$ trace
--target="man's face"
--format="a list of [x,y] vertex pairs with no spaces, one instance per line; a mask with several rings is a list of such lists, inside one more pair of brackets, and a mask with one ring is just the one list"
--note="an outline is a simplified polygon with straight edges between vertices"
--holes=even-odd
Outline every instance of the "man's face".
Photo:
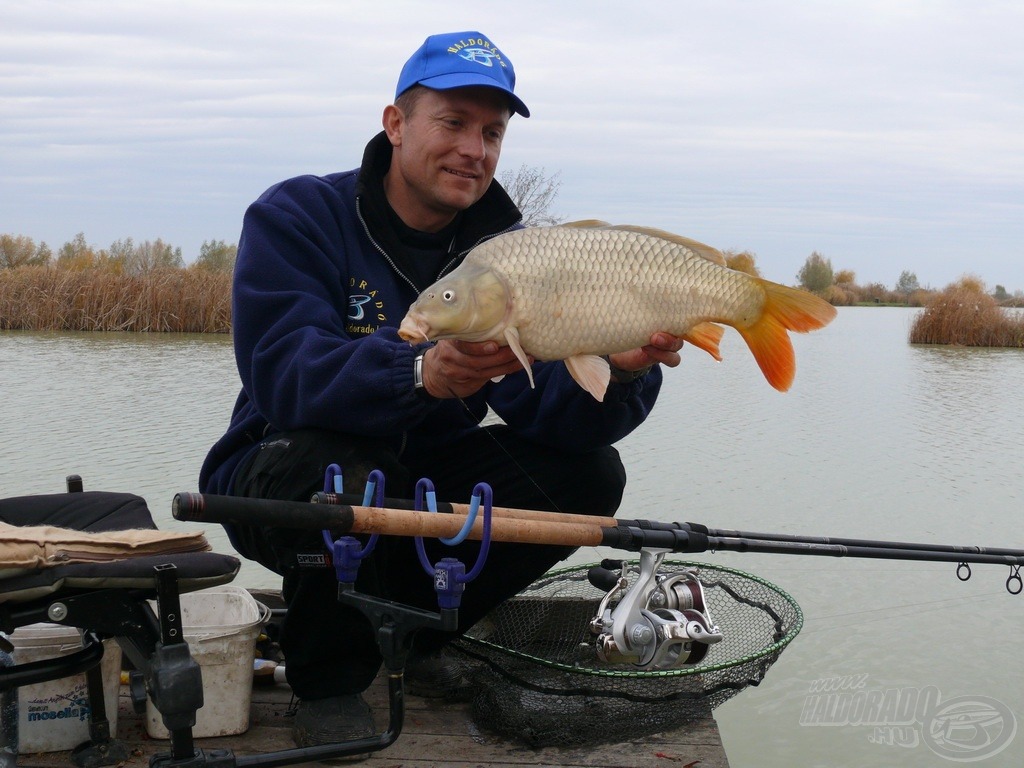
[[468,87],[442,91],[426,89],[420,95],[408,116],[392,105],[385,110],[384,125],[394,149],[391,167],[385,181],[385,188],[389,202],[406,224],[422,231],[437,231],[450,222],[459,211],[466,209],[482,197],[493,179],[510,113],[508,99],[495,89],[484,87]]

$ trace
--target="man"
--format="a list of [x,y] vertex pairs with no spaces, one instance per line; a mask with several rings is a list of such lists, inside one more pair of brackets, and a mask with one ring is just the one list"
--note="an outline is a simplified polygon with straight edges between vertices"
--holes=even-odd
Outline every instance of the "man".
[[[322,489],[325,468],[334,462],[342,466],[347,491],[359,492],[372,468],[385,471],[389,496],[409,496],[419,477],[431,478],[441,499],[467,502],[476,483],[489,482],[497,505],[612,515],[620,502],[626,475],[613,444],[642,422],[653,405],[662,379],[656,364],[678,365],[680,340],[658,333],[649,346],[611,357],[614,379],[603,404],[576,385],[562,363],[533,363],[534,390],[510,349],[495,344],[448,341],[414,347],[398,338],[397,326],[420,291],[455,267],[475,244],[521,225],[519,210],[493,178],[511,114],[530,115],[516,94],[513,64],[487,37],[475,31],[430,36],[402,68],[394,103],[383,110],[383,131],[368,143],[360,169],[320,177],[304,176],[275,185],[247,210],[240,242],[233,291],[234,344],[242,386],[227,433],[211,450],[201,471],[200,489],[209,493],[301,500]],[[300,746],[345,740],[373,734],[373,717],[360,695],[374,679],[381,661],[369,622],[357,611],[337,605],[335,577],[330,569],[300,567],[324,552],[320,536],[289,530],[237,526],[229,532],[238,551],[282,574],[288,609],[281,636],[289,683],[300,700],[294,731]],[[569,554],[564,548],[495,544],[482,576],[467,587],[459,617],[461,631]],[[382,537],[373,556],[361,566],[357,589],[428,609],[437,609],[431,579],[421,571],[410,539]],[[465,681],[440,651],[450,635],[420,631],[405,670],[410,694],[456,695]],[[450,549],[431,542],[432,562],[446,555],[474,562],[476,543]],[[480,428],[489,406],[506,424]]]

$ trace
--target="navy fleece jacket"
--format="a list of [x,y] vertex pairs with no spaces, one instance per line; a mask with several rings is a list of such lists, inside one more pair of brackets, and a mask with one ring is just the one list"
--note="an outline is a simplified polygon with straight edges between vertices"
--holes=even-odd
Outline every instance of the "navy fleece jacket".
[[[226,434],[211,448],[199,476],[201,492],[230,494],[232,473],[244,457],[274,431],[314,427],[393,440],[395,449],[409,455],[434,450],[478,425],[490,406],[509,426],[530,439],[574,452],[615,443],[641,423],[652,408],[662,381],[659,368],[627,385],[611,384],[604,402],[600,404],[574,382],[561,362],[534,364],[535,389],[530,390],[525,372],[510,375],[463,400],[435,400],[417,395],[413,386],[413,360],[420,349],[398,338],[396,330],[419,290],[401,268],[397,241],[385,226],[372,233],[366,222],[366,184],[379,185],[391,153],[385,137],[378,135],[368,146],[361,169],[319,177],[305,175],[272,186],[245,213],[233,284],[233,330],[236,361],[242,385]],[[496,181],[481,200],[463,213],[455,258],[440,271],[451,271],[474,244],[519,225],[519,212]]]

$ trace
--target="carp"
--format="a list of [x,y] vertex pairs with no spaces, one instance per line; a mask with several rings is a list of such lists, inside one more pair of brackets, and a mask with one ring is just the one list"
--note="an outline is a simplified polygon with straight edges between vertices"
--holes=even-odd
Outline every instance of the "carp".
[[410,343],[448,339],[475,341],[493,340],[512,348],[533,382],[527,355],[542,361],[562,360],[575,380],[598,400],[603,400],[611,374],[606,356],[647,345],[652,334],[665,331],[695,345],[720,360],[719,343],[727,324],[742,335],[767,381],[779,391],[789,390],[795,375],[795,358],[788,331],[808,332],[825,326],[837,312],[828,302],[808,292],[727,268],[719,251],[693,240],[656,229],[588,221],[565,225],[519,229],[492,238],[472,249],[460,266],[421,293],[400,324],[399,335]]

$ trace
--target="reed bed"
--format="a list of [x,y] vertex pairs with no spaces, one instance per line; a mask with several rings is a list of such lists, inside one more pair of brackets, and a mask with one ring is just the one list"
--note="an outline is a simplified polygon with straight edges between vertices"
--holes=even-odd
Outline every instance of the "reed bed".
[[910,343],[990,347],[1024,347],[1024,315],[1005,310],[973,280],[964,280],[949,287],[933,297],[922,313],[917,316],[910,330]]
[[107,331],[203,333],[229,333],[231,328],[231,275],[195,269],[169,269],[153,271],[143,275],[126,275],[104,270],[73,270],[50,267],[21,267],[16,269],[0,270],[0,330]]

